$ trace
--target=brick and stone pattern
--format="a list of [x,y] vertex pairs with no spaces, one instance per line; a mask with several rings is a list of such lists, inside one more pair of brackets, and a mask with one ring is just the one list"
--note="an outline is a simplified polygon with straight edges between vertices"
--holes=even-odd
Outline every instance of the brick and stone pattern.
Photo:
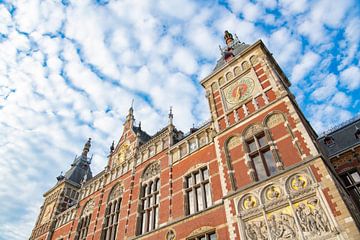
[[[122,185],[121,204],[116,239],[165,239],[169,232],[174,233],[177,239],[188,239],[203,233],[215,231],[218,239],[246,239],[246,230],[260,223],[269,225],[270,217],[281,216],[293,219],[294,229],[298,229],[296,239],[317,239],[307,231],[301,232],[301,219],[296,220],[295,210],[302,211],[306,207],[315,217],[317,211],[324,212],[323,219],[327,219],[326,226],[332,226],[318,233],[327,239],[360,239],[359,232],[342,198],[340,189],[327,169],[315,143],[315,133],[302,114],[289,90],[290,83],[262,42],[258,42],[245,48],[241,54],[228,59],[224,66],[220,67],[201,82],[207,94],[211,116],[211,121],[185,136],[175,129],[170,118],[169,125],[143,142],[141,138],[140,125],[135,132],[132,107],[126,120],[123,133],[116,146],[112,148],[105,170],[79,186],[77,190],[80,194],[77,204],[62,212],[56,213],[52,219],[41,225],[42,210],[31,239],[74,239],[78,228],[79,221],[87,204],[93,201],[93,208],[86,240],[101,239],[105,213],[110,193],[115,186]],[[140,195],[144,173],[149,165],[159,163],[160,190],[158,226],[156,230],[139,235]],[[187,210],[185,179],[189,174],[203,167],[208,167],[211,190],[211,203],[207,209],[188,215]],[[261,181],[256,179],[247,144],[249,138],[259,133],[264,134],[276,164],[277,172]],[[226,102],[225,90],[244,76],[254,80],[254,91],[243,101],[232,103]],[[280,189],[273,199],[265,200],[264,195],[271,185],[273,191]],[[344,162],[338,169],[347,168],[349,163]],[[131,157],[125,158],[122,154],[127,151]],[[245,197],[249,203],[244,205]],[[258,207],[261,201],[263,208]]]

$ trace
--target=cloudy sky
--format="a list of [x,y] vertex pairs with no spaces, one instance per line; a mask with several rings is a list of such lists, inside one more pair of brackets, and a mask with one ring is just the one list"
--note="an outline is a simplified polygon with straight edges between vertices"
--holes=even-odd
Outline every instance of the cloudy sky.
[[224,29],[236,33],[240,40],[250,44],[261,38],[273,54],[293,84],[291,88],[305,114],[318,133],[359,114],[360,78],[359,58],[360,18],[360,3],[355,0],[330,1],[280,0],[247,1],[243,0],[217,1],[157,0],[152,1],[116,0],[89,1],[47,0],[0,1],[0,239],[28,239],[43,200],[42,194],[56,183],[55,177],[68,168],[76,154],[80,154],[87,137],[93,137],[93,172],[97,173],[104,168],[109,147],[113,140],[118,140],[121,134],[124,118],[133,98],[136,119],[148,133],[153,134],[166,124],[169,106],[173,106],[176,126],[185,132],[194,124],[199,124],[209,118],[207,103],[199,81],[211,72],[220,53],[218,47],[222,42]]

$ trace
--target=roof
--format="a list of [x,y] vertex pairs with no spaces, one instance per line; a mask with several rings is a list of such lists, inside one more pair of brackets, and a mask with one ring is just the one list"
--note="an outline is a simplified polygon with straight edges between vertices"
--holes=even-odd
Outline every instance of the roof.
[[92,178],[92,173],[90,167],[90,161],[88,158],[81,155],[81,156],[75,158],[73,163],[68,171],[64,174],[65,179],[69,180],[76,183],[81,184],[85,177],[86,175],[86,179],[84,180],[90,180],[88,179]]
[[360,115],[356,117],[344,123],[343,123],[336,127],[329,130],[324,133],[318,138],[318,142],[322,151],[326,156],[330,158],[335,156],[339,154],[360,144],[360,138],[357,138],[355,134],[358,133],[360,136]]
[[[249,47],[250,45],[243,43],[241,43],[237,41],[232,45],[233,49],[232,52],[234,56],[236,56],[242,53],[245,49]],[[222,54],[222,57],[218,60],[216,65],[214,69],[214,71],[215,71],[220,68],[226,64],[226,62],[224,58],[224,54]]]
[[150,140],[152,137],[145,132],[146,131],[141,130],[141,127],[139,127],[133,126],[133,128],[132,126],[133,130],[138,137],[139,137],[140,141],[142,144]]

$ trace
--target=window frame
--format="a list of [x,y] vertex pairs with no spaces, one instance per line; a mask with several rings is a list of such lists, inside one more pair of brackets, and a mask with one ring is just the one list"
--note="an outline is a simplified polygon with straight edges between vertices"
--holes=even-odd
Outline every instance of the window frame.
[[[213,204],[212,198],[211,187],[210,174],[208,166],[204,166],[197,169],[187,174],[184,178],[184,195],[185,205],[184,203],[185,211],[185,215],[188,216],[202,211],[212,206]],[[198,190],[199,188],[201,192],[202,209],[198,206],[200,206]],[[199,174],[200,178],[199,183],[196,178],[196,174]],[[190,194],[192,194],[193,201],[191,206],[190,199]],[[207,171],[207,178],[205,179],[204,171]],[[191,179],[192,183],[189,187],[189,179]],[[208,185],[208,191],[206,188]]]
[[[251,162],[252,168],[254,171],[256,176],[256,180],[259,181],[263,180],[277,173],[278,169],[276,165],[276,157],[273,152],[270,145],[268,137],[264,130],[259,132],[246,139],[245,142],[246,147],[248,156],[250,158]],[[260,159],[263,167],[265,171],[265,177],[261,178],[259,176],[258,169],[255,164],[254,160],[258,155]],[[265,155],[268,151],[271,155],[271,159],[273,167],[276,171],[272,172],[267,160],[265,157]],[[255,149],[251,150],[250,144],[252,143],[256,144],[255,145]],[[260,143],[259,139],[263,139],[265,140],[264,145]]]
[[[161,185],[159,176],[156,176],[141,183],[140,194],[139,203],[140,201],[139,208],[139,219],[138,236],[152,231],[159,227],[159,221],[160,199],[160,191]],[[146,219],[144,223],[144,215]],[[144,230],[144,224],[146,225]]]
[[[108,202],[106,207],[105,212],[102,229],[101,239],[104,240],[115,240],[118,232],[119,221],[120,217],[120,209],[122,201],[122,197],[119,197]],[[111,223],[109,225],[109,223],[111,219]],[[110,235],[107,234],[110,232]]]
[[[360,170],[356,168],[352,168],[352,169],[346,171],[339,174],[339,176],[344,184],[344,186],[346,190],[350,195],[359,210],[360,208],[360,181],[356,182],[352,175],[353,173],[357,173],[360,177]],[[347,184],[348,181],[351,184]],[[354,192],[356,195],[358,196],[354,196]]]
[[186,238],[186,240],[201,240],[204,236],[205,238],[205,240],[211,240],[210,237],[211,235],[215,235],[215,240],[219,239],[218,238],[217,234],[215,229],[213,230],[212,230],[198,234],[197,235]]

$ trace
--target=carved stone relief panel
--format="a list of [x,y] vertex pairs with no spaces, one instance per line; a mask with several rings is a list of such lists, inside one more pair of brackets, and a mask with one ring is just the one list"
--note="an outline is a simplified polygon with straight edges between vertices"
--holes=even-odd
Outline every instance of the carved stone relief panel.
[[258,219],[250,221],[245,223],[245,234],[248,240],[267,240],[269,239],[268,235],[268,231],[267,226],[264,219],[262,218],[258,218]]
[[117,184],[112,190],[109,196],[109,197],[108,201],[110,202],[111,201],[119,198],[122,194],[124,190],[122,185],[121,184]]
[[82,216],[84,216],[88,215],[92,213],[95,205],[95,203],[93,199],[92,199],[88,201],[85,206],[83,210]]
[[160,172],[160,163],[158,162],[153,162],[155,163],[150,164],[146,169],[143,175],[143,179],[144,181],[153,177],[159,174]]
[[319,191],[317,189],[320,185],[313,183],[307,169],[289,176],[285,176],[276,180],[276,182],[253,190],[239,198],[238,205],[239,223],[242,235],[248,239],[265,239],[274,240],[297,239],[307,240],[308,239],[328,239],[336,236],[337,233],[331,222],[327,212],[324,209],[321,196],[317,195]]
[[283,115],[279,113],[275,113],[271,115],[267,118],[266,124],[268,128],[271,128],[276,126],[286,121],[285,120],[285,119]]
[[245,130],[244,134],[243,134],[245,138],[249,138],[253,136],[254,135],[255,135],[260,132],[263,131],[263,128],[261,124],[257,123],[255,124],[254,124],[249,127]]
[[295,204],[294,205],[296,216],[299,222],[302,231],[306,239],[317,239],[322,236],[326,236],[331,235],[335,233],[330,224],[329,220],[322,207],[319,200],[315,197],[302,201]]
[[241,140],[240,137],[236,136],[232,137],[229,141],[227,147],[228,145],[228,150],[232,150],[233,149],[241,144]]
[[276,240],[295,239],[299,239],[298,236],[298,230],[296,224],[295,218],[292,211],[290,207],[289,206],[287,207],[282,209],[278,211],[273,212],[267,215],[267,220],[271,237],[271,239]]

